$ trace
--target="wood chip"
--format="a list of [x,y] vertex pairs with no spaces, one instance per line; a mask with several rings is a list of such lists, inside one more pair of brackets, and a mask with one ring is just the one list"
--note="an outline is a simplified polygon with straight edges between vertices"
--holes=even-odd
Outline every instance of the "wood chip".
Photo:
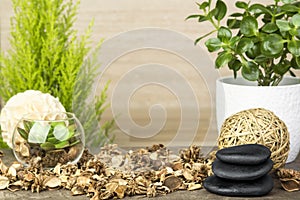
[[290,178],[285,178],[287,179],[280,179],[282,187],[287,191],[290,192],[296,191],[300,190],[300,182],[294,179]]
[[94,200],[102,199],[123,198],[127,196],[140,195],[151,197],[168,194],[179,189],[195,190],[201,188],[202,182],[208,175],[210,167],[206,163],[212,163],[211,160],[205,160],[201,155],[199,147],[193,146],[181,151],[180,156],[178,156],[162,145],[154,145],[149,148],[142,148],[125,152],[118,149],[117,145],[108,145],[101,148],[99,155],[92,155],[86,149],[81,159],[77,164],[58,164],[52,169],[42,169],[42,162],[43,158],[37,157],[31,160],[28,167],[23,166],[19,163],[14,163],[8,167],[2,163],[0,158],[0,189],[7,189],[11,191],[26,190],[37,192],[61,188],[66,189],[71,191],[72,195],[86,195]]
[[44,184],[46,187],[53,188],[60,187],[61,185],[61,181],[58,177],[54,176],[50,176],[52,177],[47,177],[49,178],[45,179]]
[[10,182],[8,178],[4,176],[0,176],[0,190],[6,189],[9,185],[9,181]]
[[170,176],[165,179],[163,184],[171,190],[169,191],[174,191],[180,188],[182,184],[183,183],[181,179],[173,175],[171,176]]

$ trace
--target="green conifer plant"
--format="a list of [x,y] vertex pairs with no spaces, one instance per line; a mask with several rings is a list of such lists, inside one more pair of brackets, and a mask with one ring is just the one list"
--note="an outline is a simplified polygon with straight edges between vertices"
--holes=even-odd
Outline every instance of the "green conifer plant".
[[[103,113],[107,107],[106,103],[108,83],[104,88],[100,95],[96,97],[94,102],[91,105],[86,103],[91,93],[92,86],[97,75],[96,70],[98,67],[95,57],[91,56],[92,52],[90,35],[92,30],[93,22],[92,20],[85,32],[82,36],[78,36],[78,31],[73,28],[77,13],[80,1],[73,2],[72,0],[49,0],[45,1],[35,0],[12,0],[13,3],[14,15],[11,19],[11,26],[10,49],[6,52],[1,51],[0,60],[0,95],[4,102],[16,94],[30,89],[35,90],[39,90],[45,93],[49,93],[58,98],[68,112],[74,112],[81,122],[85,130],[87,146],[100,146],[107,142],[111,142],[114,138],[109,135],[114,126],[114,120],[107,121],[100,127],[99,122]],[[100,42],[96,49],[100,49],[101,43]]]

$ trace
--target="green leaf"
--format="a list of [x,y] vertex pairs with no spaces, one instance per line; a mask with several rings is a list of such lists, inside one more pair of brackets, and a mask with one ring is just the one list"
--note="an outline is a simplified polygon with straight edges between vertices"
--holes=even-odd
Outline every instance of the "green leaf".
[[254,59],[260,55],[261,55],[260,48],[260,43],[255,43],[252,48],[248,49],[246,53],[247,57],[251,59]]
[[298,1],[296,0],[281,0],[283,3],[288,4]]
[[216,66],[216,68],[220,68],[226,65],[233,59],[233,55],[229,52],[223,52],[219,54],[215,62]]
[[281,10],[289,12],[299,12],[299,7],[296,6],[292,4],[283,4],[285,5],[281,6]]
[[255,18],[251,16],[246,16],[241,22],[240,29],[241,33],[248,37],[255,36],[257,34],[258,28],[258,23],[256,19],[257,18]]
[[225,3],[221,0],[218,0],[216,4],[216,10],[217,10],[214,16],[216,17],[214,18],[218,20],[218,21],[222,20],[225,16],[227,12],[227,7]]
[[206,16],[202,15],[200,15],[198,21],[199,22],[203,22],[208,20]]
[[45,143],[40,144],[40,147],[44,150],[46,151],[53,150],[55,149],[55,145],[49,142],[45,142]]
[[235,5],[237,8],[246,9],[248,8],[248,4],[244,2],[240,1],[237,1],[235,4]]
[[296,26],[297,27],[299,27],[300,25],[300,14],[295,14],[291,19],[292,24]]
[[74,132],[76,128],[76,125],[74,124],[72,124],[68,126],[69,132]]
[[239,54],[242,54],[251,49],[254,45],[253,41],[249,38],[242,38],[239,42],[237,46],[237,49],[236,49]]
[[[54,144],[61,142],[58,140],[53,136],[50,137],[48,137],[46,141],[51,143]],[[49,135],[48,134],[48,136],[49,136]]]
[[214,9],[213,9],[210,11],[209,12],[207,15],[207,18],[212,19],[215,15],[216,17],[217,12],[218,12],[216,8]]
[[241,38],[239,36],[235,36],[230,39],[230,43],[229,44],[232,49],[235,49],[235,47],[238,43]]
[[276,20],[276,24],[280,30],[281,31],[289,31],[291,28],[288,21],[284,20]]
[[234,74],[234,78],[238,77],[237,76],[237,72],[241,69],[242,65],[240,61],[236,59],[232,60],[228,63],[228,65],[229,69],[233,70]]
[[79,143],[81,141],[77,140],[75,141],[69,145],[70,147],[75,145]]
[[55,144],[55,148],[58,149],[66,148],[66,147],[70,146],[70,143],[67,141],[63,141],[57,144]]
[[28,139],[28,131],[27,133],[24,129],[17,127],[17,130],[18,132],[22,137],[23,138],[26,140]]
[[284,47],[283,40],[281,36],[277,34],[269,34],[271,35],[267,35],[262,42],[261,46],[261,50],[262,54],[268,57],[275,57],[282,52],[282,51]]
[[235,18],[233,19],[229,19],[227,20],[227,24],[228,28],[233,29],[238,29],[240,26],[241,22],[242,21]]
[[65,122],[63,121],[53,121],[55,122],[51,122],[51,127],[54,128],[56,128],[54,127],[60,125],[65,126]]
[[300,57],[293,57],[291,61],[291,67],[295,69],[300,69]]
[[288,72],[291,66],[291,63],[289,61],[285,60],[284,61],[277,63],[279,64],[274,65],[273,69],[275,73],[280,74],[278,75],[283,75]]
[[34,123],[34,122],[26,120],[23,120],[23,122],[24,128],[26,132],[29,132],[32,127]]
[[263,13],[272,15],[272,11],[268,9],[268,8],[263,5],[259,4],[254,4],[249,7],[249,11],[256,14],[260,14]]
[[28,142],[33,143],[44,143],[46,141],[49,131],[51,127],[49,124],[45,124],[40,122],[35,122],[30,131],[28,135]]
[[254,81],[258,80],[259,76],[259,71],[258,67],[255,63],[251,62],[247,62],[247,64],[242,66],[242,75],[245,79],[250,81]]
[[8,149],[9,147],[3,140],[2,136],[0,136],[0,149]]
[[53,134],[56,139],[60,141],[63,141],[68,139],[69,133],[69,129],[64,125],[58,124],[60,125],[57,125],[54,127]]
[[255,62],[260,63],[266,63],[269,59],[269,58],[263,55],[258,55],[260,56],[256,56],[254,60]]
[[262,27],[262,31],[266,32],[267,33],[273,33],[277,31],[278,29],[277,25],[276,24],[271,22],[272,23],[268,23],[266,24]]
[[243,15],[243,13],[234,13],[229,16],[231,17],[242,17]]
[[207,2],[203,2],[203,3],[199,5],[198,3],[200,9],[203,10],[205,10],[209,5],[209,3]]
[[288,42],[288,46],[287,47],[290,52],[295,56],[297,57],[300,56],[300,42],[299,40],[295,41],[297,40],[292,40]]
[[291,29],[290,28],[289,33],[290,35],[295,36],[299,38],[300,38],[300,27],[295,28],[297,27],[295,27]]
[[218,31],[217,37],[223,42],[226,42],[230,40],[232,36],[232,34],[231,30],[227,28],[222,26]]
[[219,50],[221,48],[222,44],[221,40],[218,38],[212,38],[208,39],[205,43],[206,47],[208,48],[209,52],[213,52]]
[[198,14],[191,14],[193,15],[189,15],[188,18],[187,16],[185,20],[194,19],[194,18],[198,18],[202,15]]

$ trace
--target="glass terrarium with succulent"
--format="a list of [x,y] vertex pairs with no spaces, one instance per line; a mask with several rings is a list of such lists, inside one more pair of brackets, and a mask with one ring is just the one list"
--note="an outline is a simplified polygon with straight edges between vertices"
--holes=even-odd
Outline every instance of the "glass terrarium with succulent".
[[80,158],[84,150],[84,132],[82,126],[73,113],[59,113],[51,114],[52,119],[45,119],[41,120],[33,113],[23,117],[18,123],[14,131],[13,138],[13,150],[15,155],[19,162],[28,165],[32,162],[39,162],[43,167],[50,168],[55,166],[59,163],[63,164],[70,163],[76,163]]

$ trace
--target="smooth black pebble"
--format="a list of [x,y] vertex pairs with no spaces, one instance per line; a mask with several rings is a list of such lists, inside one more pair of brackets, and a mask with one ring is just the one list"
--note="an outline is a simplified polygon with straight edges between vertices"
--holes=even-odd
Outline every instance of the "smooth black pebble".
[[217,159],[213,162],[212,169],[215,175],[221,178],[236,180],[253,180],[261,177],[268,173],[272,168],[273,167],[273,163],[271,159],[269,159],[263,163],[262,163],[258,165],[237,165],[233,164],[225,163]]
[[270,157],[271,153],[271,151],[266,147],[262,145],[256,144],[245,144],[247,145],[242,145],[225,148],[220,150],[216,153],[216,157],[220,160],[224,162],[235,164],[253,165],[257,165],[263,163]]
[[273,189],[274,183],[272,178],[270,175],[266,175],[256,180],[250,181],[237,181],[225,179],[220,178],[214,175],[209,177],[204,181],[204,188],[210,192],[221,195],[228,196],[238,196],[242,197],[249,196],[263,196],[267,194]]

